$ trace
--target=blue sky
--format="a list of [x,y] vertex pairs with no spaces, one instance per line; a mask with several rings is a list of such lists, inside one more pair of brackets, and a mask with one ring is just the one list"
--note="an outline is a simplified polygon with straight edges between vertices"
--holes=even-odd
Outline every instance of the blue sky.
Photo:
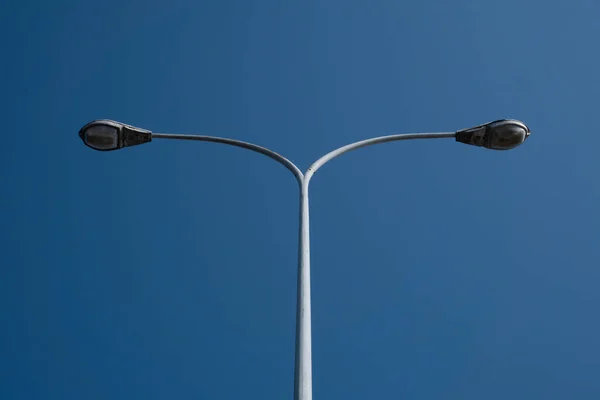
[[600,397],[599,261],[600,201],[597,112],[600,84],[597,39],[600,35],[600,3],[591,0],[555,1],[291,1],[145,2],[134,0],[123,2],[8,2],[1,13],[3,142],[0,152],[0,236],[0,399],[292,399],[297,245],[298,193],[292,175],[273,161],[250,152],[215,144],[161,141],[106,154],[84,148],[76,133],[90,119],[111,118],[160,132],[218,135],[249,141],[278,151],[304,169],[324,153],[356,140],[393,133],[453,131],[500,118],[519,118],[531,127],[532,137],[515,151],[494,152],[441,140],[385,144],[346,155],[319,170],[311,184],[314,399],[596,399]]

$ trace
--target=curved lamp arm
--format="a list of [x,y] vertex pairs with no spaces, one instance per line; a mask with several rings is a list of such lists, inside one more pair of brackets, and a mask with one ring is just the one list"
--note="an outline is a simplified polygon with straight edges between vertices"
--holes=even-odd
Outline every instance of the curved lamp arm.
[[343,154],[360,148],[382,143],[411,139],[423,139],[446,138],[454,138],[457,134],[454,132],[444,132],[440,133],[428,133],[406,134],[398,134],[379,137],[364,140],[346,145],[330,152],[320,158],[309,167],[304,176],[304,184],[307,186],[315,172],[326,163]]
[[220,143],[243,148],[262,154],[276,161],[281,164],[293,173],[299,185],[302,185],[303,179],[303,174],[295,164],[286,158],[279,154],[264,147],[246,142],[233,139],[222,138],[209,136],[197,135],[172,134],[156,133],[152,133],[152,139],[166,139],[189,140],[209,142]]

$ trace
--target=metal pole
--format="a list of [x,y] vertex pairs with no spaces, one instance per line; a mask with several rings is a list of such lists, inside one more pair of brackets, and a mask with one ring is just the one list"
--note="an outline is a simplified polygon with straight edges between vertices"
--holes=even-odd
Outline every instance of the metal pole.
[[304,174],[290,161],[284,157],[264,147],[236,140],[209,136],[172,134],[152,134],[152,138],[189,140],[213,142],[231,145],[248,149],[263,154],[277,161],[293,173],[300,187],[299,229],[298,268],[297,287],[296,324],[294,395],[294,400],[312,400],[312,353],[311,320],[310,260],[309,211],[309,183],[314,173],[327,162],[347,152],[360,148],[382,143],[410,139],[421,139],[450,138],[456,135],[452,132],[439,133],[399,134],[373,138],[349,144],[339,148],[325,155],[312,164]]
[[303,180],[300,192],[299,250],[298,257],[297,301],[296,320],[295,377],[294,400],[312,400],[312,350],[311,327],[311,301],[310,278],[310,258],[309,205],[308,188],[309,180]]

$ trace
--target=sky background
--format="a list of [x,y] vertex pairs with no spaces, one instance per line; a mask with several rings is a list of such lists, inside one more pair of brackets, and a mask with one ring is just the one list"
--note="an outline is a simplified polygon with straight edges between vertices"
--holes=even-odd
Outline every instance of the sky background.
[[2,144],[0,154],[0,399],[292,399],[293,385],[298,213],[298,189],[291,174],[268,158],[221,144],[161,141],[104,154],[84,147],[76,133],[88,120],[110,118],[159,132],[192,133],[230,137],[266,146],[290,158],[303,170],[327,151],[360,139],[394,133],[452,131],[503,118],[521,119],[533,130],[530,139],[515,151],[495,152],[442,140],[393,143],[360,150],[332,161],[315,175],[311,188],[314,399],[600,399],[600,244],[598,129],[600,4],[595,0],[550,1],[338,0],[306,1],[59,1],[6,1],[0,8]]

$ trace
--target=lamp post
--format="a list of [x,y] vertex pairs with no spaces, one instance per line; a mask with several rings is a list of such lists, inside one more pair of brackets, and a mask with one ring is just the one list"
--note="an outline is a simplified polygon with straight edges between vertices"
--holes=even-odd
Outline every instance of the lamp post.
[[309,183],[315,172],[327,162],[349,151],[372,145],[400,140],[419,139],[454,138],[457,142],[497,150],[507,150],[517,147],[529,137],[530,131],[526,125],[516,120],[505,119],[491,122],[474,127],[453,132],[433,133],[399,134],[373,138],[346,145],[328,153],[312,164],[304,174],[296,165],[286,158],[266,148],[246,142],[231,139],[208,136],[156,133],[129,125],[110,120],[96,120],[85,125],[79,132],[79,136],[87,146],[100,151],[109,151],[150,142],[154,139],[167,139],[190,140],[220,143],[240,147],[260,153],[275,160],[290,170],[298,182],[300,193],[300,212],[297,293],[295,362],[295,377],[294,400],[312,400],[312,370],[310,264],[309,211]]

